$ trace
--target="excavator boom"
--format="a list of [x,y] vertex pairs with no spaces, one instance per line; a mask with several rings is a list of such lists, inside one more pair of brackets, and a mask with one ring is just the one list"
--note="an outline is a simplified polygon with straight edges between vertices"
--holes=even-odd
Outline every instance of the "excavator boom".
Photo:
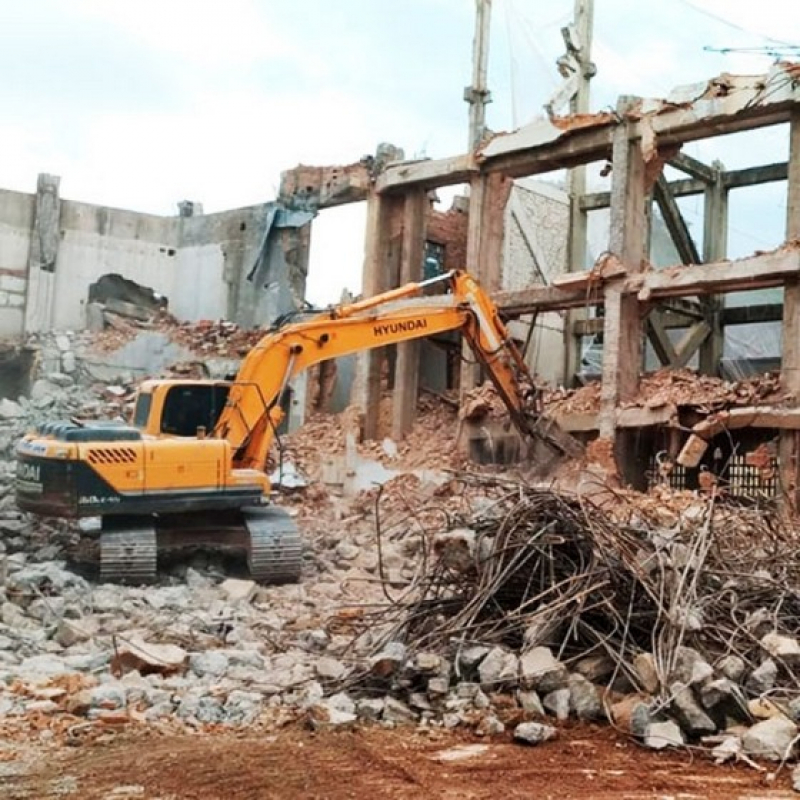
[[[44,515],[66,517],[101,516],[104,530],[100,538],[101,578],[141,582],[155,577],[158,553],[194,545],[245,550],[253,577],[267,582],[298,579],[302,559],[300,537],[290,517],[278,507],[265,508],[271,489],[264,465],[283,414],[280,402],[289,383],[299,373],[320,361],[451,331],[460,331],[493,382],[520,434],[554,439],[542,426],[533,379],[490,298],[470,275],[455,271],[433,280],[410,284],[364,300],[332,308],[269,330],[246,356],[234,382],[149,380],[140,385],[132,425],[100,423],[47,423],[24,437],[17,447],[17,503],[23,510]],[[430,294],[436,285],[444,292]]]

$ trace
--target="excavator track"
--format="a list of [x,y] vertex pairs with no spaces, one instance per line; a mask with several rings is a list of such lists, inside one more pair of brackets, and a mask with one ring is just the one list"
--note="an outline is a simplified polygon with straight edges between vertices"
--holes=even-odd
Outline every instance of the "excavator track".
[[298,582],[302,567],[302,541],[294,521],[285,511],[274,507],[244,509],[243,514],[250,541],[247,556],[251,577],[258,582],[267,583],[283,583]]
[[135,584],[149,583],[155,581],[157,573],[157,538],[155,526],[147,518],[126,524],[118,523],[110,527],[104,527],[100,539],[100,579],[104,582]]

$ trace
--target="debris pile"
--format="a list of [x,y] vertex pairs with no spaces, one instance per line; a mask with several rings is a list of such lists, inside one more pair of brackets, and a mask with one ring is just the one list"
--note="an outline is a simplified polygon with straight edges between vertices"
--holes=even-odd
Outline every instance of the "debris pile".
[[[688,369],[672,370],[664,369],[641,377],[638,395],[621,407],[659,408],[667,405],[680,406],[691,406],[708,413],[732,406],[745,406],[761,404],[779,405],[784,399],[778,373],[768,373],[739,381],[726,381],[716,377],[698,374]],[[547,412],[559,416],[570,414],[596,413],[600,406],[600,381],[572,390],[561,387],[545,392],[544,402]]]
[[800,664],[800,644],[795,636],[800,610],[800,562],[797,533],[789,522],[763,509],[742,509],[680,496],[675,512],[665,515],[659,503],[637,503],[637,496],[615,494],[608,505],[503,479],[477,476],[465,479],[484,506],[468,519],[455,515],[447,529],[428,534],[415,580],[395,599],[361,616],[351,646],[353,652],[369,651],[367,665],[358,664],[340,684],[354,698],[378,695],[396,711],[400,702],[410,717],[441,721],[445,725],[475,724],[480,731],[534,720],[548,712],[559,718],[608,719],[653,748],[695,740],[722,749],[724,758],[757,756],[778,759],[791,756],[800,713],[796,674]]

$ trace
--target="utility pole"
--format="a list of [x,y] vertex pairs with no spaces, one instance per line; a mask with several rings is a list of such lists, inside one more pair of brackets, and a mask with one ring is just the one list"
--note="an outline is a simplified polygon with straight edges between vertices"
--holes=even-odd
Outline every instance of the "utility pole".
[[491,100],[491,94],[487,87],[487,76],[491,11],[491,0],[476,0],[476,18],[473,45],[473,73],[471,86],[466,87],[464,91],[464,100],[470,104],[469,117],[469,136],[468,147],[470,152],[474,151],[479,145],[485,130],[485,107]]

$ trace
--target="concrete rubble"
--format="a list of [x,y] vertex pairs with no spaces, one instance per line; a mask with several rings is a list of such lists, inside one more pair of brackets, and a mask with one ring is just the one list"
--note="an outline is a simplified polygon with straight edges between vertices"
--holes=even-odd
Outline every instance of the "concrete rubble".
[[[457,410],[424,397],[422,417],[407,441],[394,448],[358,444],[360,454],[392,466],[398,474],[382,487],[347,496],[327,472],[331,455],[344,452],[358,417],[318,415],[284,443],[295,465],[310,480],[278,498],[308,537],[304,577],[299,585],[263,587],[235,573],[214,553],[199,552],[161,571],[157,585],[135,588],[100,584],[80,571],[73,554],[81,533],[65,522],[33,519],[15,510],[12,489],[14,444],[30,425],[41,419],[122,416],[130,406],[132,383],[96,384],[61,360],[36,376],[30,396],[0,401],[0,567],[0,730],[11,736],[74,738],[88,726],[149,725],[201,730],[215,726],[251,726],[275,718],[298,720],[316,729],[369,724],[468,729],[480,736],[506,736],[525,745],[545,745],[563,721],[610,722],[646,747],[704,746],[715,758],[792,759],[800,710],[794,677],[800,650],[792,620],[800,608],[794,581],[800,571],[793,531],[776,517],[767,526],[761,510],[714,506],[697,492],[621,493],[612,507],[592,503],[589,515],[568,491],[532,488],[522,478],[488,468],[464,472],[455,442]],[[225,347],[207,331],[196,334],[215,354],[229,356],[241,345],[232,330]],[[452,469],[443,479],[428,481],[419,470]],[[189,327],[179,326],[185,343],[195,341]],[[771,543],[755,551],[748,536]]]

